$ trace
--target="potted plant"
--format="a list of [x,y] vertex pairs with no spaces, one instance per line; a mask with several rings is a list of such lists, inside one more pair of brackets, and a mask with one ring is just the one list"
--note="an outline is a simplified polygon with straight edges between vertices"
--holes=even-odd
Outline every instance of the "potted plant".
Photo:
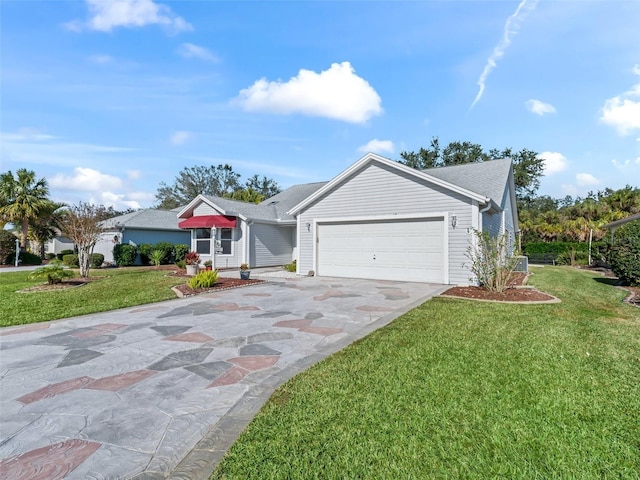
[[200,257],[198,253],[194,251],[190,251],[185,255],[184,260],[186,267],[187,275],[196,275],[198,272]]
[[244,263],[240,265],[240,278],[243,280],[247,280],[250,278],[250,274],[251,272],[248,264]]
[[208,260],[204,262],[205,270],[210,271],[212,270],[212,260]]

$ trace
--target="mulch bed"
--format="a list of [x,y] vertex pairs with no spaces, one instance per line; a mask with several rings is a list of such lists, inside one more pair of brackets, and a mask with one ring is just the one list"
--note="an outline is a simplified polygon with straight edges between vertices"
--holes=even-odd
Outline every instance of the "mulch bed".
[[630,294],[625,300],[625,302],[635,306],[640,307],[640,287],[624,286],[623,287],[619,287],[621,288],[629,292],[630,292]]
[[42,284],[26,288],[18,291],[18,293],[29,293],[49,291],[56,291],[65,290],[69,288],[77,287],[85,285],[90,282],[97,280],[99,280],[104,277],[95,277],[83,278],[79,277],[64,280],[59,283],[51,284]]
[[[173,287],[174,291],[180,292],[180,295],[184,297],[205,293],[207,293],[234,288],[242,287],[254,284],[264,283],[264,280],[254,279],[243,280],[238,278],[219,277],[216,283],[211,288],[201,288],[193,289],[186,284],[181,284]],[[192,276],[188,276],[182,271],[170,275],[189,278]]]
[[447,296],[460,297],[468,299],[505,302],[539,302],[558,301],[555,297],[539,291],[533,288],[525,287],[528,275],[524,273],[515,273],[509,283],[510,287],[502,292],[495,292],[487,290],[482,287],[473,286],[465,287],[453,287],[444,292],[442,295]]

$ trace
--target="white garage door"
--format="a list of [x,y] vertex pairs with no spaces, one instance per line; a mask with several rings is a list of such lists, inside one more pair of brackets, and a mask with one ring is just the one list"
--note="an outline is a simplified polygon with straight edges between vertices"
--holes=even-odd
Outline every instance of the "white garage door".
[[364,278],[441,283],[445,282],[444,223],[443,218],[411,220],[337,223],[320,223],[317,228],[317,265],[318,275],[354,278]]

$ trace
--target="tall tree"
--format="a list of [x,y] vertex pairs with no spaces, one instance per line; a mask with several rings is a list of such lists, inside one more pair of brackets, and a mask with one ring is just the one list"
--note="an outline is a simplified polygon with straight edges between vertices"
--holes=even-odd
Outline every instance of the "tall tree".
[[232,193],[240,188],[239,181],[240,175],[234,172],[229,164],[219,165],[186,167],[180,172],[171,185],[161,182],[156,195],[157,207],[163,209],[172,209],[186,204],[195,198],[199,194],[215,196],[221,196]]
[[516,195],[519,201],[533,198],[540,185],[540,178],[543,174],[544,159],[538,157],[536,152],[526,149],[515,151],[511,148],[495,149],[485,152],[481,145],[466,141],[462,142],[458,141],[451,142],[442,150],[438,138],[433,137],[428,148],[422,148],[417,152],[404,151],[400,153],[402,163],[413,168],[423,169],[487,161],[504,158],[510,158],[513,162]]
[[265,176],[259,177],[258,175],[254,175],[246,181],[246,189],[253,190],[264,196],[264,199],[269,198],[281,192],[281,190],[279,186],[276,181]]
[[81,276],[88,277],[89,273],[91,256],[96,243],[99,241],[104,229],[101,222],[109,217],[108,210],[103,206],[97,206],[87,203],[80,202],[79,204],[71,206],[68,210],[65,211],[60,222],[60,227],[63,234],[73,241],[78,250],[79,263]]
[[42,178],[36,180],[35,172],[23,168],[16,170],[16,178],[11,171],[0,174],[0,216],[5,220],[19,224],[21,229],[21,249],[26,251],[29,224],[37,218],[40,211],[51,203],[48,197],[49,191],[46,179]]

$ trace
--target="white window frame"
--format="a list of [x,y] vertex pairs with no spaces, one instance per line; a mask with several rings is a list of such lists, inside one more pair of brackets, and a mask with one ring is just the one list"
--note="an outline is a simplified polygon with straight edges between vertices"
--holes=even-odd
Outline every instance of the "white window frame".
[[[234,242],[235,244],[234,237],[235,237],[234,233],[235,229],[233,228],[223,228],[216,228],[216,240],[220,242],[221,249],[222,248],[223,242],[227,240],[230,244],[230,253],[224,254],[226,253],[220,253],[216,255],[219,256],[230,257],[234,256]],[[222,234],[223,230],[229,230],[231,235],[229,239],[223,239]]]
[[[213,252],[211,242],[211,228],[200,228],[192,230],[193,234],[192,241],[193,239],[193,250],[201,255],[212,256]],[[209,248],[209,253],[198,252],[198,248],[199,242],[205,243],[208,242]],[[209,230],[209,237],[199,238],[198,239],[197,234],[198,230]]]

